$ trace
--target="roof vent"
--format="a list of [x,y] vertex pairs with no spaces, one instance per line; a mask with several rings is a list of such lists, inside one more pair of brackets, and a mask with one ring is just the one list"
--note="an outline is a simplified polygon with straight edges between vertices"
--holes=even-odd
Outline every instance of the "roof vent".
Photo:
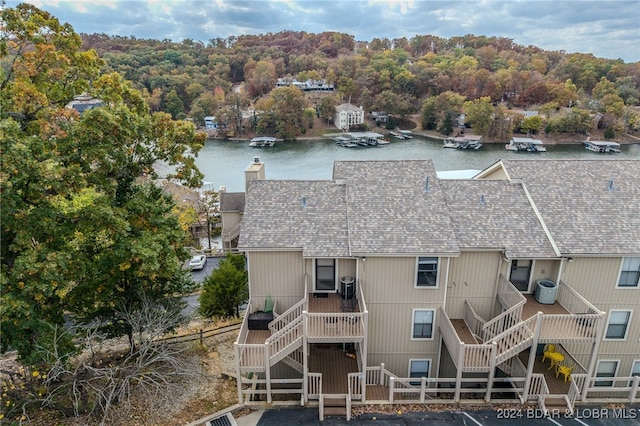
[[307,201],[305,196],[303,196],[301,200],[301,205],[304,209],[306,207]]
[[260,162],[260,158],[259,156],[255,156],[253,157],[253,161],[255,164],[259,164]]
[[429,176],[427,176],[425,181],[424,192],[427,193],[429,192]]
[[482,195],[480,197],[480,204],[481,206],[485,206],[486,204],[485,197],[486,196]]
[[613,180],[610,180],[608,184],[608,190],[611,191],[613,190],[614,182]]

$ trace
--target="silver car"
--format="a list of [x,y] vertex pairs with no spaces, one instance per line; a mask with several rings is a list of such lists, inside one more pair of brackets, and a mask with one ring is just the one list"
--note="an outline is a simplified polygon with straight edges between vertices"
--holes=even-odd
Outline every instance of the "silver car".
[[197,256],[193,256],[189,262],[189,268],[193,270],[199,270],[203,269],[207,261],[207,257],[204,255],[195,255]]

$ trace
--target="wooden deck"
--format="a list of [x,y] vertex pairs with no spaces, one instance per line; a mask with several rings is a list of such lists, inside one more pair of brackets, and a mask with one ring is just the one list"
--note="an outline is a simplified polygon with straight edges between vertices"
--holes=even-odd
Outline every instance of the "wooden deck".
[[311,313],[329,313],[352,312],[360,312],[359,303],[358,305],[357,299],[353,299],[353,310],[345,309],[343,311],[343,301],[339,293],[329,293],[324,297],[314,297],[314,294],[309,294],[308,301],[308,311]]
[[533,295],[529,294],[524,295],[527,300],[523,307],[522,314],[521,316],[523,320],[529,319],[530,318],[539,312],[541,312],[544,314],[556,314],[569,315],[569,312],[557,301],[553,304],[542,304],[538,303]]
[[[543,365],[542,360],[542,356],[537,356],[534,363],[533,372],[536,373],[544,374],[546,382],[548,386],[550,394],[561,395],[559,394],[565,395],[568,393],[570,384],[569,381],[565,382],[562,375],[555,377],[555,369],[549,370],[550,362],[548,359]],[[524,365],[528,366],[528,351],[524,351],[519,356]]]
[[311,346],[309,360],[309,372],[315,372],[322,373],[322,392],[325,394],[346,394],[348,391],[348,374],[358,371],[357,363],[355,359],[348,357],[342,349],[342,345],[338,344],[315,344]]
[[270,330],[249,330],[247,335],[246,344],[264,344],[267,338],[271,336]]
[[459,338],[463,343],[468,344],[477,344],[479,343],[475,338],[464,320],[465,319],[451,319],[451,322]]

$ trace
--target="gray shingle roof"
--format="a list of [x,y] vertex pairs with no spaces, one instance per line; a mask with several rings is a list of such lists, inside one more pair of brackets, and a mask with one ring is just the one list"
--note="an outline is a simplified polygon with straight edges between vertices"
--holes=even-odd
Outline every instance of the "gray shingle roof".
[[539,219],[530,205],[523,187],[519,184],[505,181],[457,180],[444,180],[439,183],[443,187],[452,222],[461,250],[504,249],[509,258],[555,258],[557,255]]
[[[612,255],[640,254],[640,160],[599,159],[597,160],[503,160],[502,163],[511,179],[523,179],[526,187],[543,218],[561,252],[566,255],[575,254]],[[610,181],[613,186],[609,191]]]
[[243,212],[245,207],[245,192],[220,192],[220,210],[224,212]]
[[247,196],[246,205],[239,241],[239,248],[264,250],[273,249],[301,249],[304,256],[320,257],[331,256],[348,256],[348,240],[345,198],[345,185],[339,184],[329,181],[290,181],[252,180]]
[[[344,180],[347,184],[348,217],[349,223],[351,254],[362,255],[373,253],[402,255],[437,254],[458,254],[459,250],[454,235],[443,193],[438,181],[434,165],[429,159],[418,161],[339,161],[334,163],[333,178],[338,181]],[[425,193],[425,185],[429,177],[429,191]]]

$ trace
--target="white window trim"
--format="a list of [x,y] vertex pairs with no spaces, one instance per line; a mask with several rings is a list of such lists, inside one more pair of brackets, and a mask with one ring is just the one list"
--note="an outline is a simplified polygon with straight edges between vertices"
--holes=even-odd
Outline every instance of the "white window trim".
[[635,365],[637,364],[640,365],[640,359],[636,359],[632,361],[629,374],[629,377],[632,377],[634,366]]
[[[435,339],[436,323],[436,310],[431,308],[413,308],[411,316],[411,320],[410,341],[431,341]],[[432,329],[432,333],[431,337],[417,338],[413,336],[413,329],[415,324],[414,319],[415,321],[415,311],[433,311]]]
[[[415,262],[415,266],[414,281],[413,279],[414,285],[414,289],[427,290],[431,289],[431,290],[439,288],[440,276],[441,257],[437,256],[417,256]],[[436,286],[418,286],[417,281],[418,281],[418,277],[419,259],[422,257],[433,257],[437,259],[436,270]]]
[[[634,286],[620,286],[620,280],[624,263],[624,262],[627,257],[626,257],[621,258],[618,274],[617,276],[615,289],[630,290],[635,290],[640,289],[640,282],[638,285]],[[627,256],[630,257],[638,257],[636,256]]]
[[[616,359],[605,359],[601,360],[598,360],[594,374],[593,379],[601,378],[606,379],[605,381],[612,381],[612,386],[596,386],[597,381],[594,381],[593,384],[594,387],[608,388],[615,387],[615,380],[618,375],[618,371],[620,367],[620,360]],[[597,375],[601,362],[615,362],[616,366],[614,371],[614,375],[611,377],[598,377]]]
[[427,361],[428,363],[428,369],[426,378],[431,378],[432,361],[431,359],[417,358],[419,359],[410,358],[408,364],[408,369],[407,378],[411,379],[411,366],[412,362],[416,361],[420,362]]
[[[626,341],[628,336],[630,327],[632,323],[633,311],[632,309],[613,309],[609,311],[606,326],[604,332],[603,341],[616,341],[620,342],[622,341]],[[628,312],[629,315],[626,326],[624,338],[606,338],[608,328],[610,324],[611,314],[614,312]]]

